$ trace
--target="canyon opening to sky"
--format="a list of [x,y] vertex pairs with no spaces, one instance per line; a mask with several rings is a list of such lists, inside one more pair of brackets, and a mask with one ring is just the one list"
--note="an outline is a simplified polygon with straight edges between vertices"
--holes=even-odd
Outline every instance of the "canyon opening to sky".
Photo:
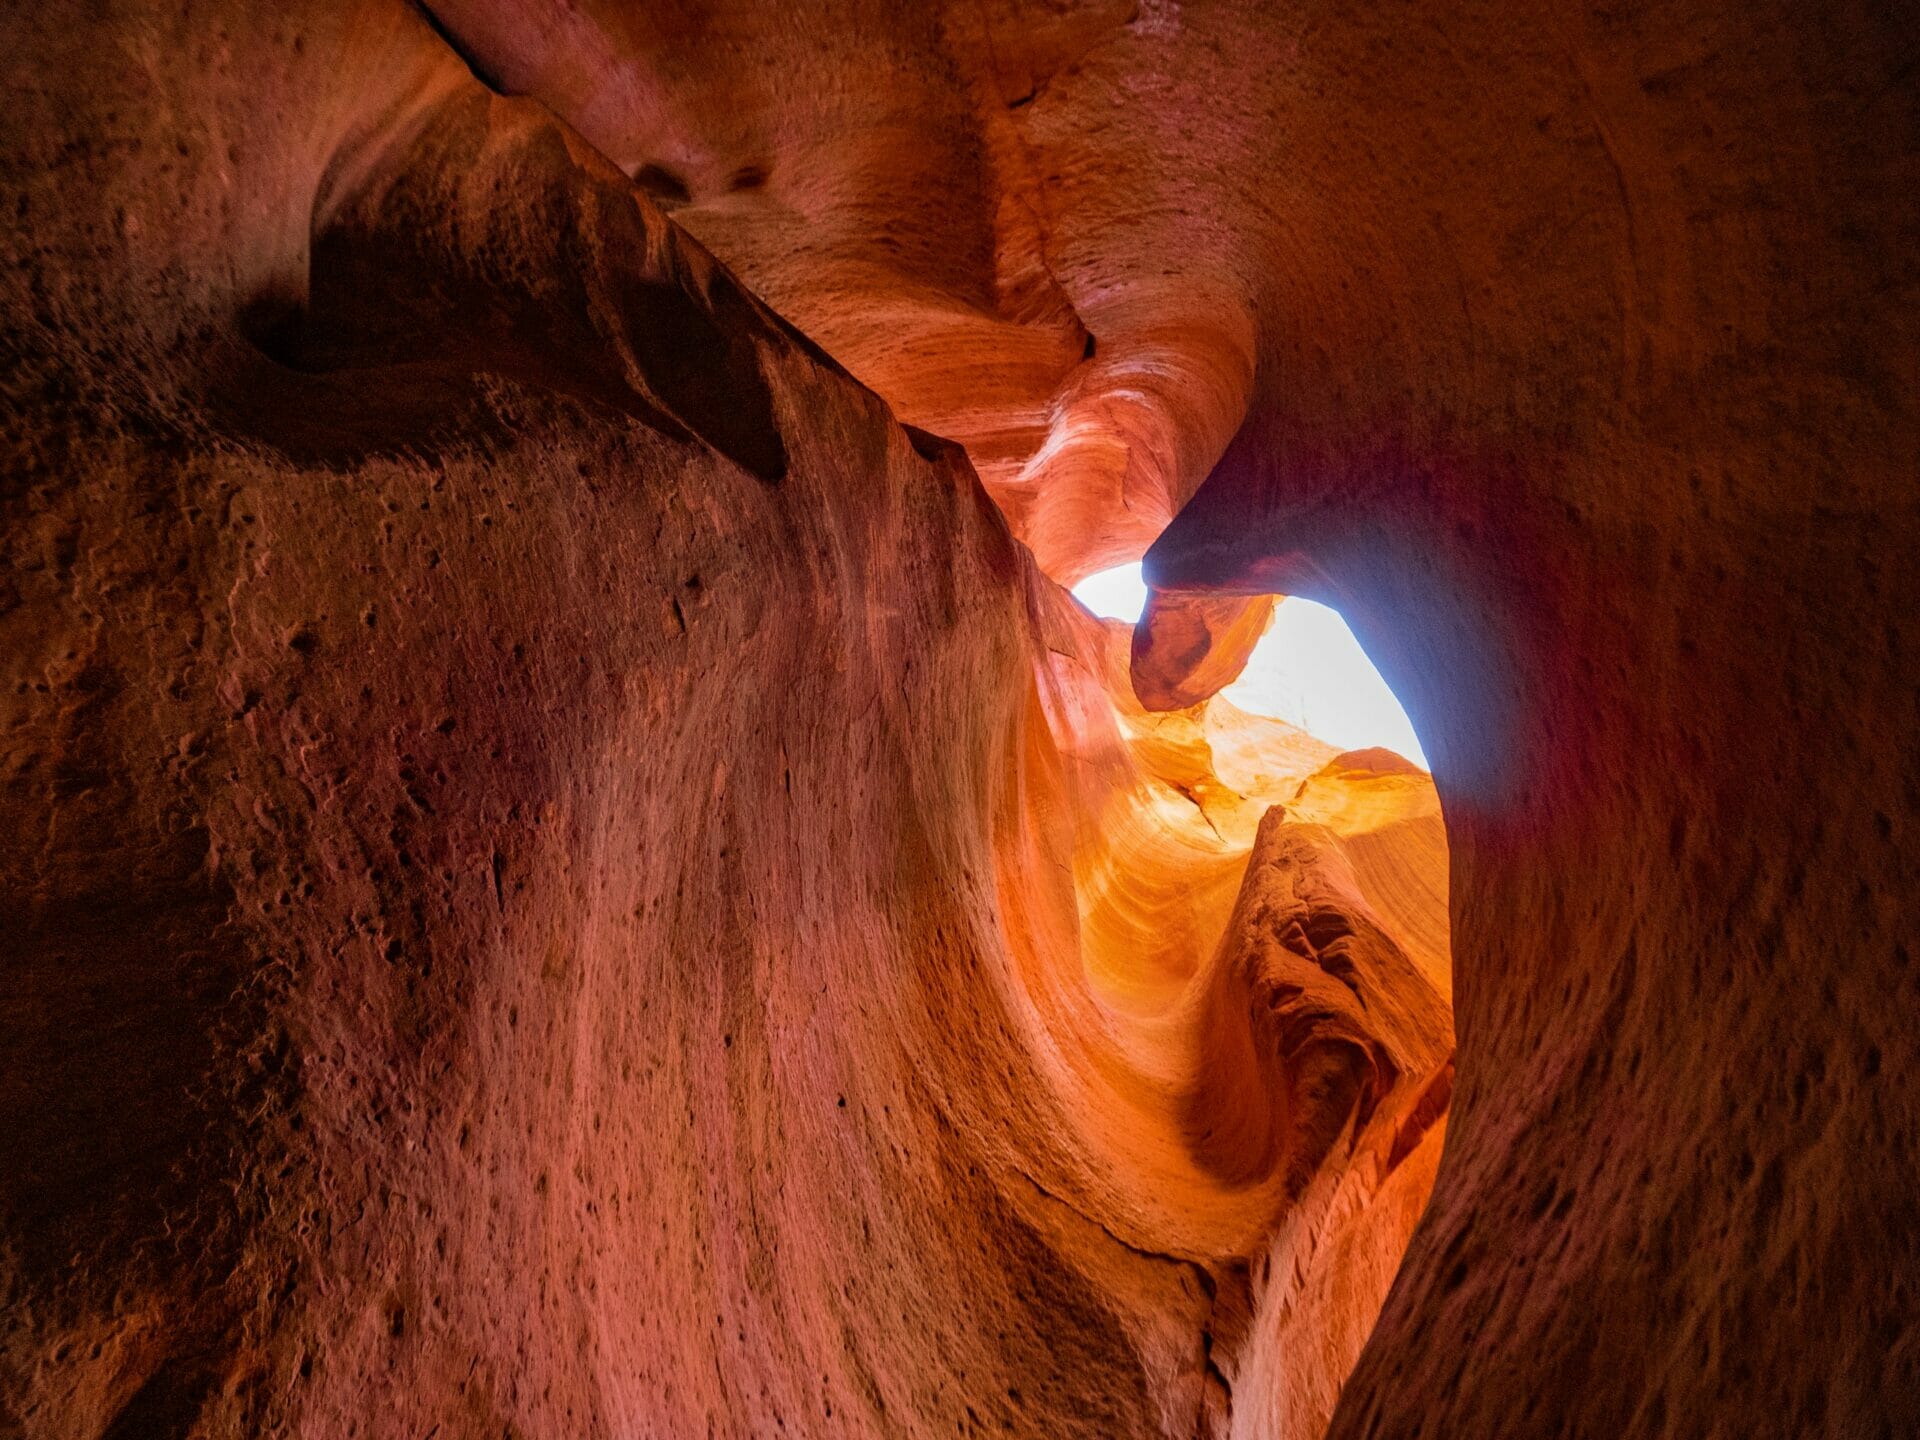
[[[1281,720],[1343,750],[1388,748],[1424,770],[1429,767],[1408,715],[1337,610],[1299,596],[1280,599],[1239,675],[1219,692],[1242,711]],[[1148,591],[1138,562],[1098,572],[1073,587],[1074,596],[1096,615],[1135,625],[1146,607]]]
[[1920,25],[1887,3],[1279,5],[1257,0],[280,0],[106,0],[0,17],[0,548],[0,1435],[46,1440],[760,1440],[1008,1435],[1036,1440],[1892,1440],[1920,1432],[1920,292]]

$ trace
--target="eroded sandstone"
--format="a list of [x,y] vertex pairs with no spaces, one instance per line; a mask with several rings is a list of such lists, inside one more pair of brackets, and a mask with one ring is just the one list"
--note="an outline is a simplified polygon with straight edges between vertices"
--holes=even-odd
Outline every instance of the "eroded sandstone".
[[[0,587],[0,1132],[0,1416],[30,1435],[1546,1435],[1901,1434],[1915,1427],[1914,810],[1914,137],[1907,27],[1869,7],[1550,14],[1507,5],[1378,15],[1237,5],[690,7],[292,2],[8,17]],[[1414,713],[1436,778],[1242,714],[1214,693],[1285,593],[1337,603]],[[1139,633],[1088,617],[1060,586],[1146,549],[1155,607]]]

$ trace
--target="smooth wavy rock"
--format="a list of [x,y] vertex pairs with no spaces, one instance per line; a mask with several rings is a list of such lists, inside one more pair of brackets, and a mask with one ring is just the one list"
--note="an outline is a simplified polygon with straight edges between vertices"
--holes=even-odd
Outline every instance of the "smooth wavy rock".
[[[0,1015],[0,1432],[41,1438],[663,1436],[1891,1437],[1919,1433],[1920,913],[1920,505],[1920,134],[1911,18],[1868,3],[1365,7],[1119,0],[914,4],[571,0],[111,0],[0,17]],[[1406,704],[1435,777],[1241,713],[1212,691],[1273,594],[1335,604]],[[1060,586],[1143,553],[1156,611],[1142,631],[1089,617]]]

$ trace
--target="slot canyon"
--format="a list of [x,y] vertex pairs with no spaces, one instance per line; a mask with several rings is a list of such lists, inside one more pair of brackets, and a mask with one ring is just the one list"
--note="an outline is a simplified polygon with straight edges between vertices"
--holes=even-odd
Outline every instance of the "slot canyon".
[[[1904,1440],[1920,1429],[1920,13],[1897,0],[1329,3],[1325,0],[278,0],[13,5],[0,20],[0,358],[0,1434],[42,1440],[1057,1437]],[[1296,601],[1337,611],[1405,709],[1419,743],[1358,743],[1253,707],[1245,687]],[[1096,615],[1073,588],[1136,561],[1148,587],[1138,619]]]

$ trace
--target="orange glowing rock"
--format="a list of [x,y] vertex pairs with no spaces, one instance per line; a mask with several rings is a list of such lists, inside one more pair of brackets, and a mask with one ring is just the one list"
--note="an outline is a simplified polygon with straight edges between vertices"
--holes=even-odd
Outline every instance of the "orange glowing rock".
[[[1920,1431],[1915,776],[1917,567],[1911,35],[1868,7],[1286,8],[1247,0],[895,5],[408,0],[130,3],[8,13],[0,375],[0,1432],[74,1440],[234,1436],[1404,1436],[1904,1435]],[[1279,593],[1336,604],[1415,717],[1439,783],[1391,753],[1343,751],[1222,697]],[[1139,630],[1089,617],[1061,586],[1142,554],[1159,595]]]
[[[83,86],[65,120],[77,138],[236,105],[251,117],[244,146],[180,136],[167,167],[134,166],[80,204],[53,170],[33,190],[46,255],[102,253],[101,226],[237,185],[237,196],[171,228],[219,316],[169,362],[200,378],[136,420],[97,396],[54,403],[71,334],[50,329],[22,442],[65,477],[8,526],[6,834],[40,838],[5,853],[7,894],[32,898],[5,938],[11,1050],[0,1095],[13,1162],[2,1178],[9,1294],[0,1412],[53,1435],[284,1434],[944,1433],[974,1420],[1021,1434],[1184,1434],[1229,1419],[1248,1344],[1309,1285],[1343,1295],[1348,1328],[1289,1369],[1333,1395],[1391,1266],[1353,1285],[1305,1255],[1267,1275],[1279,1235],[1327,1257],[1402,1244],[1412,1214],[1386,1161],[1447,1050],[1446,1004],[1407,959],[1333,821],[1297,824],[1273,800],[1310,782],[1341,812],[1329,746],[1216,701],[1152,715],[1134,697],[1128,628],[1092,620],[1016,541],[959,447],[900,424],[537,100],[491,95],[415,11],[395,2],[346,21],[316,6],[291,51],[255,16],[228,29],[247,60],[218,85],[181,59],[157,92]],[[84,353],[140,356],[183,323],[166,256],[136,246],[128,267],[60,270],[92,313]],[[1214,745],[1265,765],[1251,794],[1220,776]],[[38,38],[50,77],[73,37]]]

